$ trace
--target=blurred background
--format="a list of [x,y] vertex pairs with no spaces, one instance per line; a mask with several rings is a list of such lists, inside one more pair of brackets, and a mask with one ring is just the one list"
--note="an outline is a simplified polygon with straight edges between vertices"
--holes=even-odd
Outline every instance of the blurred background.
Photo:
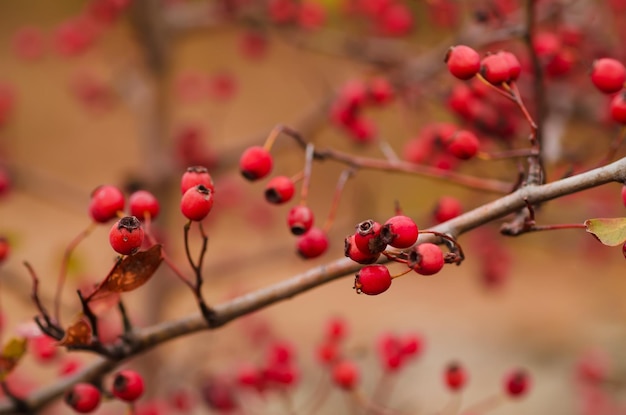
[[[343,241],[359,221],[371,218],[383,222],[395,213],[395,202],[424,229],[436,223],[432,214],[441,196],[454,196],[466,212],[498,196],[429,178],[361,170],[346,184],[329,237],[329,252],[312,260],[300,259],[284,218],[292,205],[272,206],[263,199],[265,181],[248,183],[238,172],[238,160],[245,147],[262,144],[274,125],[287,124],[321,148],[330,147],[363,156],[393,157],[515,183],[518,173],[517,160],[457,162],[433,148],[418,158],[407,144],[419,142],[434,123],[452,123],[478,132],[483,152],[527,147],[528,128],[515,107],[481,86],[452,78],[443,61],[448,47],[465,42],[483,53],[504,48],[516,52],[524,69],[518,86],[535,114],[528,53],[518,36],[525,5],[518,1],[290,0],[61,0],[0,2],[0,147],[1,167],[0,232],[9,241],[11,252],[0,267],[3,342],[18,335],[34,336],[31,281],[22,261],[30,262],[39,276],[42,301],[51,308],[64,249],[91,222],[87,210],[90,193],[101,184],[114,184],[129,193],[138,188],[150,190],[160,199],[162,212],[153,224],[165,249],[190,276],[184,253],[179,180],[188,165],[207,165],[216,183],[215,206],[205,223],[210,239],[205,265],[205,299],[212,305],[285,279],[343,255]],[[332,320],[345,322],[344,352],[362,368],[362,393],[403,414],[435,413],[452,399],[443,380],[444,369],[452,360],[463,364],[470,380],[462,395],[464,407],[501,392],[505,374],[522,367],[531,375],[531,389],[523,399],[503,403],[489,413],[616,414],[626,411],[626,365],[622,351],[626,343],[623,258],[618,248],[604,247],[581,229],[529,234],[516,239],[500,236],[498,222],[459,237],[468,259],[431,277],[410,274],[395,281],[389,291],[379,296],[355,295],[350,275],[212,331],[177,339],[127,363],[146,377],[147,389],[136,413],[219,413],[217,400],[232,397],[237,404],[234,414],[360,413],[342,391],[332,387],[325,399],[317,398],[318,383],[330,383],[316,353]],[[619,1],[544,1],[536,1],[536,50],[543,66],[547,107],[543,121],[548,181],[589,168],[604,160],[619,130],[606,119],[608,100],[588,83],[588,70],[595,57],[612,56],[624,62],[626,5]],[[148,284],[122,296],[134,324],[141,327],[197,312],[192,293],[164,266]],[[65,324],[81,311],[74,290],[104,279],[116,256],[107,241],[109,226],[101,225],[77,247],[70,262],[61,310]],[[579,223],[591,217],[624,216],[619,184],[613,184],[548,203],[537,212],[538,224]],[[33,339],[27,356],[7,381],[19,395],[46,385],[93,359],[90,355],[57,350],[48,358]],[[261,365],[278,343],[294,352],[296,381],[257,394],[236,384],[241,365]],[[358,130],[345,128],[332,118],[333,105],[353,84],[369,85],[385,81],[394,96],[363,108],[364,123]],[[330,161],[314,164],[309,203],[321,224],[330,210],[336,181],[345,166]],[[379,358],[379,341],[384,336],[415,336],[423,345],[420,353],[394,374],[386,374]],[[281,136],[272,150],[275,174],[293,175],[303,168],[304,153],[289,137]],[[465,114],[451,102],[469,86],[473,102],[483,93],[479,114]],[[103,334],[113,340],[121,331],[116,309],[102,317]],[[96,414],[124,413],[121,404],[107,401]],[[64,414],[70,409],[57,403],[41,413]]]

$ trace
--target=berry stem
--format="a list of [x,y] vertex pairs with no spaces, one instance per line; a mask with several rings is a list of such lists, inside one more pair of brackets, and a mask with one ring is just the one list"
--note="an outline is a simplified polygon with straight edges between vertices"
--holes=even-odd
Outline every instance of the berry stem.
[[484,160],[497,160],[514,158],[531,157],[537,156],[538,154],[536,149],[520,148],[522,149],[513,149],[495,153],[479,152],[477,154],[477,158]]
[[118,302],[118,310],[119,310],[122,321],[124,332],[125,335],[129,335],[132,331],[132,325],[128,316],[128,314],[123,302],[121,298],[120,298]]
[[300,171],[291,177],[292,182],[295,183],[296,183],[302,180],[304,176],[304,171],[300,170],[302,171]]
[[482,415],[486,413],[495,409],[503,404],[506,400],[505,396],[501,394],[496,394],[483,399],[477,402],[462,410],[460,414],[475,415]]
[[391,275],[391,279],[393,279],[404,276],[405,275],[414,270],[410,268],[408,268],[408,269],[400,273],[395,275]]
[[91,232],[96,228],[97,224],[96,222],[92,222],[69,243],[64,252],[63,256],[54,299],[54,319],[61,325],[60,314],[60,307],[62,300],[62,295],[72,253],[81,241],[88,237]]
[[81,303],[83,313],[88,320],[91,327],[92,333],[92,338],[95,339],[99,342],[99,332],[97,323],[98,319],[89,306],[89,298],[85,299],[82,294],[80,290],[77,290],[77,294]]
[[438,415],[455,415],[460,413],[462,402],[462,396],[458,391],[452,395],[449,400],[446,404],[438,413]]
[[300,205],[306,206],[308,194],[312,172],[312,165],[315,152],[314,145],[311,143],[307,143],[305,151],[305,163],[303,173],[303,178],[301,190],[300,201]]
[[189,232],[192,222],[191,220],[184,225],[184,241],[185,249],[188,261],[194,272],[196,277],[195,284],[189,284],[195,296],[202,314],[202,315],[210,326],[214,323],[214,311],[206,304],[201,291],[203,282],[202,269],[204,258],[207,251],[208,243],[208,237],[204,230],[201,222],[198,222],[198,227],[202,238],[202,242],[198,261],[196,264],[191,256],[189,244]]
[[[35,317],[36,322],[43,332],[59,341],[64,336],[64,332],[55,321],[53,322],[47,310],[43,306],[39,297],[38,289],[39,285],[39,280],[33,268],[30,263],[24,261],[24,265],[27,269],[33,282],[33,286],[31,294],[31,298],[39,312],[40,316]],[[39,317],[43,318],[46,325],[42,324]]]
[[452,245],[451,251],[459,255],[459,259],[456,261],[459,265],[465,257],[464,253],[461,246],[456,239],[451,236],[447,234],[431,230],[420,230],[420,233],[432,234],[449,241]]
[[342,171],[337,182],[329,214],[322,228],[325,233],[328,233],[333,224],[337,214],[339,205],[343,191],[347,182],[354,174],[356,170],[348,168]]

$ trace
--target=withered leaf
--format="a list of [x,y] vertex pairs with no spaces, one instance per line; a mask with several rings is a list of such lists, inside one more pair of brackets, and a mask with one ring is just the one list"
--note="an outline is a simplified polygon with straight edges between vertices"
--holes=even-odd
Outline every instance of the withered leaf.
[[59,345],[65,346],[69,346],[88,345],[91,343],[92,331],[91,327],[87,321],[83,318],[80,318],[69,327],[67,329],[64,337],[60,340]]
[[157,270],[162,260],[161,245],[155,245],[145,251],[139,252],[133,255],[127,256],[116,262],[113,268],[105,279],[93,293],[86,298],[87,301],[102,297],[112,293],[120,293],[134,290],[147,282]]
[[1,355],[0,356],[0,381],[4,381],[5,379],[17,365],[22,357],[26,353],[27,347],[27,340],[23,338],[12,338],[4,347]]
[[608,246],[615,246],[623,244],[626,240],[626,218],[596,218],[585,221],[586,230],[595,236],[599,241]]

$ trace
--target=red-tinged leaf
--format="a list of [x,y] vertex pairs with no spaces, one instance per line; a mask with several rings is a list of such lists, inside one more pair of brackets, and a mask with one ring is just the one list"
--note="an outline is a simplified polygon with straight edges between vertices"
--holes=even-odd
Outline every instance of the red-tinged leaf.
[[65,346],[73,346],[88,345],[91,343],[92,331],[91,327],[87,321],[83,318],[81,318],[75,322],[66,330],[65,335],[58,345]]
[[22,357],[26,353],[27,347],[27,340],[24,338],[12,338],[4,347],[2,353],[0,356],[0,381],[4,381],[5,379],[17,365]]
[[592,234],[602,243],[609,246],[615,246],[623,244],[626,242],[626,218],[597,218],[585,221],[586,231]]
[[134,290],[147,282],[157,270],[163,259],[161,249],[161,245],[155,245],[145,251],[139,252],[133,255],[127,256],[122,259],[118,260],[109,274],[96,290],[85,300],[88,302],[95,299],[99,299],[112,293],[120,293]]

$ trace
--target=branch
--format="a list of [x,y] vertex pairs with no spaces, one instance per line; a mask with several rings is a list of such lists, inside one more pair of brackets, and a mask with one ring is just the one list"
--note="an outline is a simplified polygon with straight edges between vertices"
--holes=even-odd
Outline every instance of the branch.
[[[333,280],[355,273],[361,266],[345,257],[314,268],[283,281],[239,297],[214,307],[215,312],[213,324],[210,328],[200,312],[173,321],[161,323],[134,333],[134,340],[137,346],[124,356],[114,359],[106,359],[100,358],[77,374],[40,389],[23,400],[31,411],[38,410],[60,396],[72,385],[78,382],[89,381],[100,378],[114,368],[121,362],[170,340],[202,330],[214,329],[240,317],[286,299],[290,298]],[[626,157],[609,165],[547,184],[525,186],[512,193],[429,229],[432,231],[457,236],[492,221],[499,219],[523,209],[528,203],[533,204],[543,202],[613,182],[626,182]],[[0,402],[0,414],[14,414],[16,410],[12,402],[5,400]],[[436,236],[429,234],[422,234],[419,242],[435,240]]]

